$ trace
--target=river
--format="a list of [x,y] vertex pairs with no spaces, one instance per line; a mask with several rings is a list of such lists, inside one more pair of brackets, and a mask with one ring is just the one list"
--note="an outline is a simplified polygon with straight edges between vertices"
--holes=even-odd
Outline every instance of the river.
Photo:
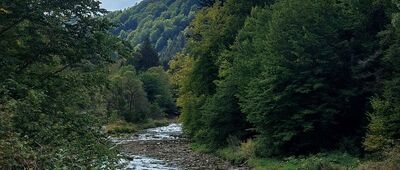
[[120,160],[121,169],[126,170],[169,170],[202,169],[223,169],[248,170],[249,168],[245,166],[235,166],[213,155],[192,151],[190,140],[182,137],[182,125],[180,124],[173,123],[167,126],[148,129],[139,133],[117,138],[111,138],[112,141],[118,145],[124,158]]
[[[156,141],[175,140],[179,138],[182,134],[182,125],[173,123],[167,126],[148,129],[141,132],[137,134],[134,134],[130,136],[121,137],[117,138],[111,138],[113,142],[119,145],[124,144],[131,142],[138,141]],[[182,169],[172,163],[168,163],[164,161],[144,155],[135,155],[127,153],[122,153],[125,158],[120,160],[120,164],[123,166],[122,170],[177,170]]]

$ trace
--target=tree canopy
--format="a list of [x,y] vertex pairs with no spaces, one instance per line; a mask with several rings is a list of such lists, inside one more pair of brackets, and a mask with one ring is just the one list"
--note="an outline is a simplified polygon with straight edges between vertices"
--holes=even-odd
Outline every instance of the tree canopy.
[[167,0],[163,1],[153,0],[145,0],[137,5],[125,10],[113,12],[107,15],[110,20],[118,26],[112,31],[112,32],[122,38],[125,39],[135,45],[140,45],[148,36],[151,43],[154,44],[156,50],[160,56],[160,62],[165,66],[171,58],[178,52],[182,50],[185,44],[185,30],[194,17],[195,13],[200,8],[198,0]]
[[111,62],[111,57],[114,51],[118,51],[122,45],[118,40],[107,34],[110,24],[100,17],[106,11],[99,7],[99,1],[67,1],[63,2],[48,0],[21,1],[7,0],[1,2],[0,11],[0,80],[0,169],[48,169],[112,167],[116,162],[116,154],[115,150],[110,149],[111,145],[105,135],[101,133],[102,117],[105,113],[102,101],[101,94],[105,86],[107,70],[103,66]]
[[362,154],[362,150],[382,150],[386,147],[397,145],[398,133],[396,124],[398,115],[395,105],[397,84],[396,83],[395,55],[398,48],[396,23],[398,18],[396,13],[398,2],[371,0],[360,2],[348,0],[339,1],[295,0],[260,1],[239,1],[229,0],[224,2],[216,1],[205,1],[206,8],[197,13],[187,32],[188,40],[185,51],[172,61],[170,71],[179,91],[177,101],[181,109],[185,132],[198,144],[204,145],[211,150],[227,146],[232,138],[244,140],[256,138],[256,153],[260,156],[278,156],[306,154],[339,149],[352,153]]

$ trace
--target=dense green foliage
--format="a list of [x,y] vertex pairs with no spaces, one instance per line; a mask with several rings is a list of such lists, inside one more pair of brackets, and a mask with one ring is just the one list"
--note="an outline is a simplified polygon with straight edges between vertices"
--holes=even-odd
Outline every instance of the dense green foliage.
[[146,41],[137,51],[129,52],[130,56],[125,59],[120,59],[117,63],[111,67],[110,78],[109,76],[110,84],[107,96],[109,118],[113,121],[120,121],[120,119],[133,123],[138,123],[152,119],[159,119],[168,116],[176,116],[176,106],[172,95],[173,92],[169,76],[159,65],[158,60],[158,55],[154,50],[149,41]]
[[382,32],[382,44],[384,48],[384,55],[383,62],[384,62],[387,75],[383,84],[383,94],[380,96],[372,100],[373,111],[369,114],[371,122],[369,126],[369,131],[364,144],[369,151],[378,151],[392,147],[399,144],[400,140],[400,71],[398,66],[400,63],[400,17],[399,8],[400,2],[395,1],[397,6],[396,12],[392,14],[392,20],[391,24],[386,31]]
[[93,1],[79,1],[75,0],[62,2],[49,0],[35,0],[31,1],[19,0],[5,0],[0,3],[0,115],[0,169],[86,169],[104,167],[111,167],[115,162],[116,153],[101,130],[102,121],[105,114],[104,98],[102,96],[107,78],[107,73],[103,66],[109,63],[112,52],[118,50],[118,41],[107,34],[108,23],[98,18],[106,11],[99,8],[99,2]]
[[94,0],[84,1],[73,0],[64,2],[44,0],[22,1],[7,0],[0,3],[0,138],[0,169],[114,169],[118,161],[118,152],[108,139],[102,126],[116,119],[131,122],[147,121],[149,119],[161,118],[167,113],[175,113],[175,107],[172,96],[172,90],[167,73],[160,68],[157,54],[148,40],[136,51],[129,43],[121,40],[110,34],[111,23],[102,16],[107,12],[99,7],[99,2]]
[[155,45],[155,49],[160,55],[160,60],[164,65],[178,52],[185,46],[185,38],[184,34],[185,30],[193,18],[195,13],[199,9],[198,0],[165,0],[161,1],[157,0],[145,0],[137,5],[122,11],[111,12],[107,17],[111,19],[112,22],[117,24],[117,26],[113,31],[113,33],[135,45],[141,44],[145,38],[149,37],[151,43]]
[[[256,58],[262,65],[259,74],[246,85],[244,95],[240,96],[242,109],[248,116],[248,121],[252,123],[260,134],[259,139],[262,155],[309,152],[321,148],[329,148],[347,135],[354,136],[352,132],[363,127],[358,123],[362,117],[351,114],[360,114],[355,110],[363,110],[364,103],[358,104],[358,97],[361,93],[351,73],[352,66],[350,56],[345,52],[349,50],[345,39],[341,39],[340,34],[344,31],[341,27],[346,24],[347,18],[341,12],[340,6],[335,6],[335,2],[331,1],[316,2],[312,1],[283,1],[273,4],[270,11],[260,11],[255,21],[269,19],[262,28],[270,31],[263,34],[264,38],[258,47],[262,49],[257,55],[263,58]],[[258,45],[258,39],[253,42]],[[240,57],[237,61],[244,60]]]
[[[168,74],[160,67],[155,67],[159,63],[155,62],[151,63],[151,61],[142,58],[136,59],[137,56],[146,56],[142,47],[139,51],[133,52],[133,54],[125,60],[119,60],[117,64],[113,65],[111,71],[109,79],[110,81],[110,85],[106,96],[108,105],[107,110],[109,114],[109,118],[113,121],[118,121],[121,119],[133,123],[138,123],[152,119],[158,119],[163,118],[166,116],[176,116],[176,106],[174,102],[172,86]],[[134,65],[142,69],[136,70]],[[158,55],[155,53],[150,53],[154,56]]]
[[156,114],[160,117],[161,115],[166,114],[172,116],[176,115],[176,107],[173,98],[172,93],[172,89],[169,77],[167,73],[160,67],[154,67],[149,69],[145,72],[141,74],[141,79],[144,84],[144,90],[146,91],[148,99],[153,105],[152,114]]
[[147,118],[147,114],[150,113],[150,104],[147,98],[146,93],[143,88],[143,84],[140,80],[135,71],[133,67],[126,66],[120,68],[116,74],[111,77],[111,82],[109,104],[109,110],[115,111],[123,117],[126,121],[131,122],[137,122],[145,120]]
[[[113,169],[118,159],[117,152],[107,138],[106,133],[135,132],[142,127],[149,127],[164,124],[163,118],[180,112],[185,134],[192,139],[196,148],[213,152],[224,158],[240,164],[248,161],[252,165],[272,169],[330,169],[353,168],[360,162],[357,156],[371,154],[378,157],[361,165],[359,169],[381,169],[386,166],[399,168],[400,111],[400,0],[216,0],[146,0],[134,7],[121,11],[113,12],[104,17],[105,10],[99,8],[99,2],[94,0],[83,1],[17,0],[3,0],[0,4],[0,169]],[[173,56],[167,73],[160,65],[167,63]],[[112,29],[109,19],[117,25]],[[110,34],[115,34],[124,40],[119,39]]]
[[207,7],[198,12],[187,32],[189,38],[184,54],[179,54],[177,58],[170,63],[170,72],[178,89],[178,105],[181,109],[185,132],[198,144],[202,144],[210,150],[230,145],[229,139],[235,138],[243,141],[249,138],[255,138],[255,154],[259,156],[280,156],[313,153],[330,150],[340,150],[356,154],[363,154],[363,150],[380,151],[384,148],[397,145],[399,137],[398,82],[397,65],[399,48],[398,43],[398,1],[367,0],[362,2],[349,0],[331,1],[306,0],[246,1],[208,1],[204,2]]
[[195,20],[192,23],[191,28],[188,33],[191,38],[189,41],[188,48],[189,53],[195,60],[186,84],[182,84],[181,97],[184,97],[179,104],[183,108],[182,113],[185,131],[200,142],[204,142],[212,147],[217,147],[225,143],[225,139],[230,135],[239,136],[243,136],[242,132],[246,126],[244,116],[240,111],[236,100],[234,96],[235,86],[220,83],[221,93],[218,92],[213,96],[217,88],[213,81],[218,80],[218,68],[217,63],[219,59],[218,55],[226,49],[234,42],[236,34],[243,24],[246,15],[250,12],[252,4],[256,3],[256,1],[252,2],[246,1],[229,1],[223,5],[219,3],[198,13]]

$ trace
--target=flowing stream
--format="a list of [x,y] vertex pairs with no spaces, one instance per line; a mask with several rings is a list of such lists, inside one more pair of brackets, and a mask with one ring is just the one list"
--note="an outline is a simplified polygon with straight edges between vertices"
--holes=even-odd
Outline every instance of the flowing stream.
[[[148,129],[136,134],[129,136],[114,138],[115,137],[110,138],[114,143],[121,144],[127,143],[133,141],[138,141],[171,140],[178,139],[182,134],[182,125],[173,123],[167,126]],[[179,168],[168,163],[164,161],[142,155],[130,155],[124,154],[124,159],[120,160],[120,164],[123,166],[122,170],[179,170]]]

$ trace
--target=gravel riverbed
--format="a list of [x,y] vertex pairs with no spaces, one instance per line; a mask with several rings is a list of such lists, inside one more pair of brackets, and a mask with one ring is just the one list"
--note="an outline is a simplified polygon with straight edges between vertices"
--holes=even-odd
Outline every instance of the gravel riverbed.
[[129,159],[123,160],[126,165],[124,169],[145,170],[183,170],[187,169],[189,170],[193,169],[218,170],[248,170],[249,168],[245,166],[241,167],[233,165],[228,162],[213,155],[196,152],[190,148],[190,141],[182,137],[182,129],[180,124],[172,124],[168,126],[149,129],[128,138],[120,139],[116,138],[112,140],[116,141],[119,144],[122,154],[129,156]]

